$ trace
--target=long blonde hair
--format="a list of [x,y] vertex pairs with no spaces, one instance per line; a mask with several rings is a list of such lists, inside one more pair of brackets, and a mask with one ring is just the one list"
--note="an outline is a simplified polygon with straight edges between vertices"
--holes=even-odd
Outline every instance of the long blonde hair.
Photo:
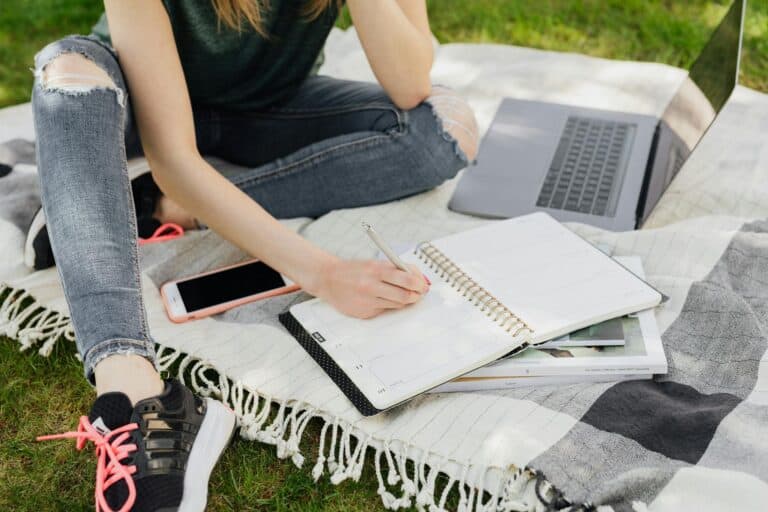
[[[220,21],[231,28],[239,31],[242,30],[242,22],[245,21],[253,27],[259,34],[266,36],[263,26],[264,11],[269,7],[269,0],[212,0],[213,6]],[[341,0],[306,0],[306,3],[301,13],[310,19],[315,19],[324,11],[335,4],[339,7]]]

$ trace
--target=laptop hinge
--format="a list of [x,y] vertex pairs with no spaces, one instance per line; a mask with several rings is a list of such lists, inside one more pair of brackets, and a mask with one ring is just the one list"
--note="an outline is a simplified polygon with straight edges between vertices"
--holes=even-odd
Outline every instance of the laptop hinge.
[[654,167],[661,130],[661,120],[656,126],[652,140],[651,146],[638,201],[636,212],[636,218],[635,227],[636,229],[640,228],[645,216],[645,205],[652,175]]

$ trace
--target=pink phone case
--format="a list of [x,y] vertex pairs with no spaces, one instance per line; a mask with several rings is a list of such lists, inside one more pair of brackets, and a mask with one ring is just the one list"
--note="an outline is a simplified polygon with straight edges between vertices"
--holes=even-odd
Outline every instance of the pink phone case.
[[202,318],[223,312],[241,305],[252,302],[293,292],[302,289],[298,284],[288,285],[224,303],[187,313],[181,316],[173,316],[168,297],[166,296],[165,287],[168,284],[181,282],[216,273],[229,269],[253,263],[260,260],[254,259],[217,269],[165,283],[161,286],[161,294],[166,313],[168,317],[172,322],[181,323],[191,320]]

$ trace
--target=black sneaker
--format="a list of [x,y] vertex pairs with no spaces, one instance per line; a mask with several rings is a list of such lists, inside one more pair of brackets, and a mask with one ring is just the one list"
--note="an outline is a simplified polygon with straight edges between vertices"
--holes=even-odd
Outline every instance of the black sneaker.
[[[142,159],[128,166],[129,174],[136,212],[138,236],[142,238],[149,238],[162,224],[153,217],[161,192],[153,179],[146,161]],[[41,207],[35,215],[27,231],[24,256],[24,262],[27,267],[34,270],[42,270],[55,265],[54,258],[47,229],[45,215]]]
[[161,512],[196,512],[205,510],[209,477],[220,456],[232,437],[235,426],[235,414],[220,402],[210,399],[201,399],[176,380],[168,380],[164,391],[161,395],[140,401],[133,408],[127,396],[121,393],[107,393],[97,398],[88,417],[82,416],[77,432],[38,437],[38,440],[77,438],[77,448],[81,450],[88,441],[95,443],[97,458],[96,509],[106,511]]

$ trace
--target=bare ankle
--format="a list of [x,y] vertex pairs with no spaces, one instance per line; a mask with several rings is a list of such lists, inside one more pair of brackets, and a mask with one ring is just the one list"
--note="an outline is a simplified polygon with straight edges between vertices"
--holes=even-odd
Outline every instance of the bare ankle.
[[190,214],[180,205],[163,194],[157,201],[154,217],[162,223],[174,223],[179,225],[185,229],[193,229],[197,228],[197,223],[194,217]]
[[144,357],[134,354],[120,354],[107,357],[99,362],[94,369],[96,384],[97,396],[110,392],[121,392],[127,395],[133,404],[143,399],[158,395],[163,391],[165,384],[152,363]]

